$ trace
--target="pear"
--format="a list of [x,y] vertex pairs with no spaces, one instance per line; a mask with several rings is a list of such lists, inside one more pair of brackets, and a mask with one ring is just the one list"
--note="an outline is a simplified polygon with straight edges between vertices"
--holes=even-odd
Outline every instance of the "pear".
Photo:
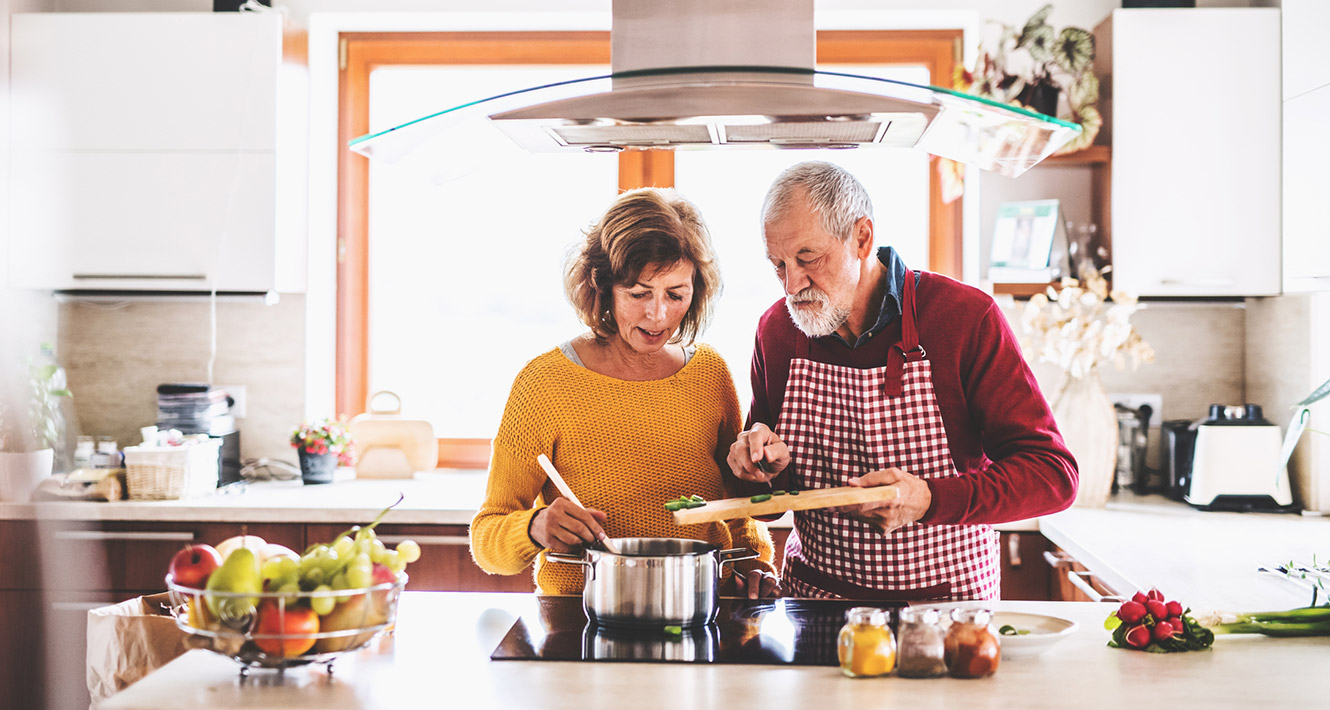
[[261,537],[254,535],[238,535],[224,540],[216,545],[215,548],[223,560],[227,559],[234,550],[241,548],[246,548],[251,550],[258,554],[268,543]]
[[[262,591],[262,581],[259,561],[254,551],[246,547],[238,547],[225,558],[222,565],[209,576],[206,588],[207,592],[219,592],[256,594]],[[217,618],[229,625],[236,625],[247,620],[253,613],[258,602],[258,597],[236,597],[205,594],[206,606]]]

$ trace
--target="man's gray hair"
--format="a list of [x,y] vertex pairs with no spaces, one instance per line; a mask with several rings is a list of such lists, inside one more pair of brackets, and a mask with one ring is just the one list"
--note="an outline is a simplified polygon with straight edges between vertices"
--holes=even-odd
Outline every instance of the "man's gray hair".
[[855,223],[862,217],[874,218],[872,204],[867,191],[853,175],[840,166],[825,161],[805,161],[787,168],[774,180],[766,195],[762,208],[762,225],[784,218],[789,209],[797,205],[797,198],[806,194],[809,206],[819,215],[823,230],[843,241],[850,238]]

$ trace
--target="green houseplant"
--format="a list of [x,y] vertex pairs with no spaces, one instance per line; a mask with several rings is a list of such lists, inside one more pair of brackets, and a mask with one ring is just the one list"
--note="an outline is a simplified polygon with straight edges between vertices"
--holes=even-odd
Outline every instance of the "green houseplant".
[[55,448],[68,442],[61,441],[64,432],[61,403],[73,396],[65,384],[63,371],[50,355],[50,346],[43,345],[42,359],[17,370],[13,375],[0,377],[0,500],[26,500],[38,483],[53,472],[55,464]]

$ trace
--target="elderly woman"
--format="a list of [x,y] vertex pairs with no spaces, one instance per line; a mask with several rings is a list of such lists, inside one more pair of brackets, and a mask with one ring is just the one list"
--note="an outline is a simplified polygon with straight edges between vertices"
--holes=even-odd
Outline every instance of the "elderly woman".
[[[720,278],[708,232],[696,208],[670,190],[648,188],[622,193],[589,232],[564,274],[566,294],[589,331],[537,357],[525,366],[514,382],[493,448],[486,500],[470,525],[472,554],[481,568],[492,574],[518,574],[534,562],[537,590],[549,594],[580,594],[583,586],[583,567],[544,563],[546,551],[567,552],[605,537],[670,537],[702,540],[723,548],[747,547],[759,552],[759,560],[737,564],[736,586],[751,597],[776,593],[771,541],[765,526],[750,519],[679,526],[662,504],[688,493],[719,500],[739,487],[725,460],[740,428],[740,411],[729,369],[714,348],[692,343],[708,320],[720,288]],[[586,509],[560,496],[536,460],[544,452]]]

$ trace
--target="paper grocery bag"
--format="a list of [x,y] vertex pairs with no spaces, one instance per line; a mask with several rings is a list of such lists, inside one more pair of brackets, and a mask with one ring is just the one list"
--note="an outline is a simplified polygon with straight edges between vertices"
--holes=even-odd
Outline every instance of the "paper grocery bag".
[[93,706],[192,648],[187,642],[189,635],[177,627],[174,619],[166,607],[170,604],[169,593],[138,597],[113,605],[93,609],[88,612],[87,643],[87,682]]

